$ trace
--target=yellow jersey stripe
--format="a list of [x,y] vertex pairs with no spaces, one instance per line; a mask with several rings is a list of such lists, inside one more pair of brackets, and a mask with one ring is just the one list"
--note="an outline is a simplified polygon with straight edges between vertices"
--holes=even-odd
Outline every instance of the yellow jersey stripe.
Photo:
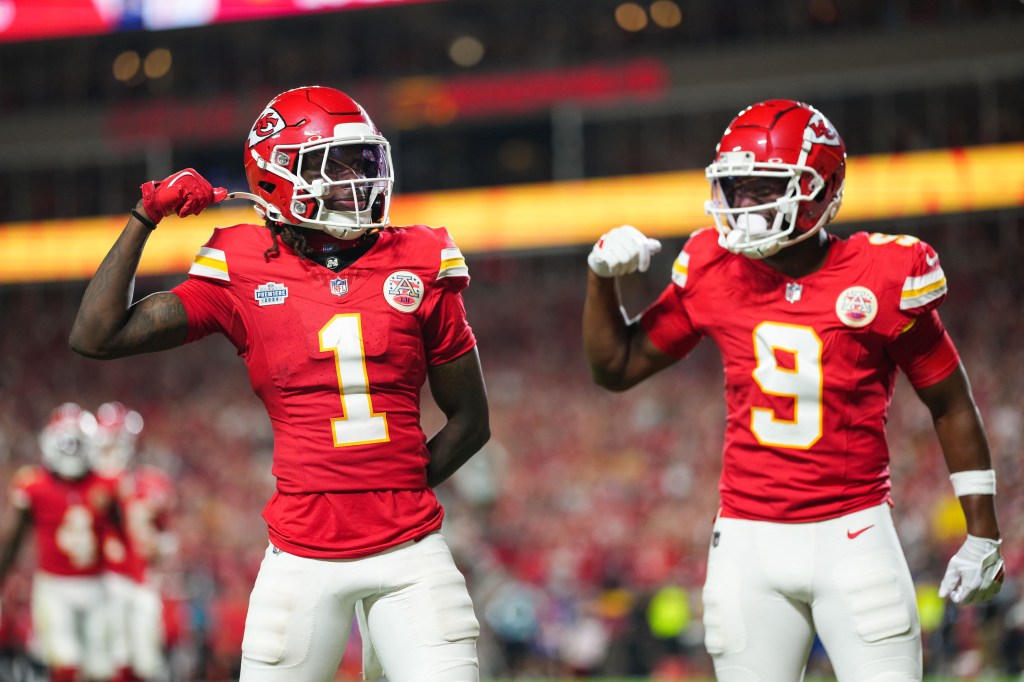
[[901,295],[900,310],[906,310],[920,307],[945,295],[947,291],[947,282],[941,267],[918,277],[907,277]]
[[462,254],[458,248],[453,247],[443,249],[441,253],[441,263],[438,274],[438,279],[449,277],[465,277],[469,275],[468,267]]
[[200,248],[189,271],[189,275],[193,275],[226,281],[230,281],[226,256],[223,250],[210,248],[205,246]]

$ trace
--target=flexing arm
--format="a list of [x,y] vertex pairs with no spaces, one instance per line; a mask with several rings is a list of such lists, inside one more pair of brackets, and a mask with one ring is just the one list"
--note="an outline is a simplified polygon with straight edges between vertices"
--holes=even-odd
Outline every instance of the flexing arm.
[[[87,357],[106,359],[165,349],[182,345],[186,339],[187,321],[185,309],[179,298],[170,292],[160,292],[147,297],[136,303],[132,304],[135,276],[142,252],[151,230],[132,215],[123,231],[102,262],[87,287],[68,341],[74,351]],[[136,211],[143,211],[141,200]]]
[[629,321],[621,302],[617,278],[635,272],[644,272],[649,268],[651,256],[661,250],[660,242],[649,238],[632,226],[624,225],[607,232],[597,241],[588,257],[588,284],[583,316],[583,345],[593,380],[599,385],[613,391],[625,390],[676,361],[656,348],[636,320]]
[[637,320],[629,321],[622,306],[616,279],[600,277],[591,270],[588,274],[588,284],[583,315],[583,345],[593,380],[599,385],[612,391],[622,391],[635,385],[644,379],[673,364],[677,359],[661,351],[652,342]]
[[427,468],[427,482],[429,487],[434,487],[446,480],[490,439],[489,410],[485,386],[477,349],[475,348],[452,361],[428,368],[428,378],[432,396],[447,419],[445,425],[429,439],[427,446],[430,453],[430,461]]
[[183,304],[173,293],[161,292],[132,304],[135,275],[145,245],[151,232],[166,214],[175,213],[182,217],[199,213],[215,201],[223,199],[227,194],[223,188],[214,189],[200,174],[191,169],[184,169],[161,181],[147,182],[141,186],[142,196],[122,233],[100,265],[86,290],[69,339],[72,349],[87,357],[106,359],[182,346],[186,338],[187,318]]

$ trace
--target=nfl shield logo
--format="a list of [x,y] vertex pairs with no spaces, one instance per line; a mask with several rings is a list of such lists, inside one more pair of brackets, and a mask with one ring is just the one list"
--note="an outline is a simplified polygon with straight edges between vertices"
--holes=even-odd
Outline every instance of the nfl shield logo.
[[330,287],[331,293],[337,296],[341,296],[347,294],[348,290],[348,285],[347,278],[337,278],[330,281]]
[[800,300],[802,296],[802,285],[794,282],[789,282],[786,286],[785,300],[790,303],[794,303]]

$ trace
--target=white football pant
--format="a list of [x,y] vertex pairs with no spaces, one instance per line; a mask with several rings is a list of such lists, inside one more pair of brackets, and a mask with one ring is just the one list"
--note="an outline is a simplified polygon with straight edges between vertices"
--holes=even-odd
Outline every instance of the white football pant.
[[[479,670],[476,647],[479,628],[464,577],[457,568],[442,534],[434,533],[417,542],[409,542],[376,555],[354,560],[324,560],[296,557],[271,546],[267,550],[250,598],[243,641],[240,682],[326,682],[333,680],[344,653],[358,605],[366,616],[363,635],[374,651],[364,645],[365,659],[377,658],[389,682],[479,682]],[[372,669],[372,660],[364,660],[364,679],[375,679],[381,671]]]
[[100,577],[59,576],[37,571],[33,576],[32,599],[32,616],[34,633],[42,662],[49,667],[74,668],[82,671],[87,679],[109,679],[113,673],[108,647],[109,624],[104,585]]
[[158,589],[154,586],[138,583],[124,575],[109,573],[104,576],[104,583],[107,589],[109,602],[111,634],[111,655],[113,663],[117,668],[130,668],[137,677],[148,680],[156,678],[165,667],[164,648],[163,607]]
[[718,682],[797,682],[802,679],[816,631],[820,637],[839,682],[919,682],[922,678],[921,636],[914,585],[892,521],[889,505],[884,504],[823,522],[792,524],[720,518],[715,521],[703,593],[706,648],[713,660]]

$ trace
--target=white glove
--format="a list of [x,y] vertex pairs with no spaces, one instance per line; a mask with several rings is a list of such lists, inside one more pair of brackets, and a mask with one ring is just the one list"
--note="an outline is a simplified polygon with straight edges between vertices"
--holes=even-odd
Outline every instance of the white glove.
[[647,237],[633,226],[623,225],[604,234],[594,246],[587,260],[589,267],[599,276],[605,278],[627,275],[637,271],[645,272],[650,264],[651,255],[658,253],[662,247],[658,240]]
[[949,597],[955,604],[971,604],[990,600],[1001,588],[1004,572],[1004,563],[999,549],[1001,541],[978,537],[968,534],[966,541],[950,561],[939,588],[939,597]]

